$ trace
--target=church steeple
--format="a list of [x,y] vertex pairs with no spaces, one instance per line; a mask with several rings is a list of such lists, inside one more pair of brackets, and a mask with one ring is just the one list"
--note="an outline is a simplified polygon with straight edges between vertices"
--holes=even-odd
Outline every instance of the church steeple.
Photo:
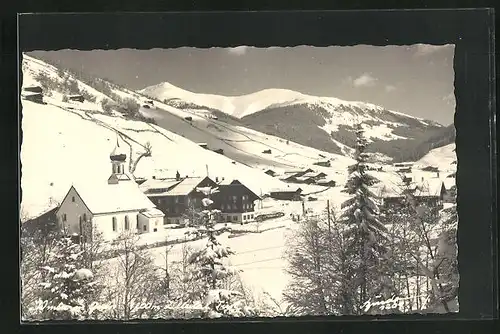
[[116,184],[120,181],[131,180],[129,176],[125,172],[125,165],[127,158],[127,153],[124,146],[120,146],[119,139],[117,135],[116,145],[114,149],[110,154],[110,158],[112,166],[112,173],[108,181],[109,184]]

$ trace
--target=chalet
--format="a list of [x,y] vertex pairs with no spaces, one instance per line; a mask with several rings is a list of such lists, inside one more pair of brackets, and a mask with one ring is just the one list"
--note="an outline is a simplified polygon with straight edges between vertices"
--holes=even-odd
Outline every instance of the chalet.
[[197,191],[197,188],[206,187],[217,187],[216,183],[208,177],[190,177],[180,178],[178,172],[175,178],[153,179],[147,181],[140,186],[144,193],[165,215],[165,224],[174,223],[179,224],[185,221],[183,217],[190,207],[201,208],[202,204],[201,200],[205,197],[203,194]]
[[326,161],[321,161],[313,163],[315,165],[325,167],[331,167],[331,163],[330,160],[324,160]]
[[37,93],[43,93],[43,91],[42,87],[38,86],[27,86],[22,89],[26,92]]
[[431,166],[427,166],[423,168],[422,167],[422,171],[433,172],[438,172],[439,170],[439,168],[437,167]]
[[123,232],[141,233],[151,231],[156,232],[162,227],[163,213],[156,209],[155,205],[144,195],[132,177],[125,173],[125,165],[127,157],[127,150],[124,146],[120,146],[117,139],[117,145],[110,155],[112,167],[112,172],[107,182],[98,181],[77,185],[72,185],[55,213],[59,227],[65,235],[79,235],[86,239],[92,238],[94,228],[100,232],[105,240],[113,240]]
[[274,177],[278,174],[274,171],[275,170],[269,169],[264,172],[264,173],[273,177]]
[[68,98],[69,101],[73,101],[82,103],[86,100],[85,99],[82,95],[77,94],[75,95],[69,95]]
[[50,234],[58,231],[56,211],[57,211],[58,207],[54,207],[34,218],[28,220],[23,223],[21,227],[21,233],[25,236],[34,237],[36,241],[36,239],[43,238]]
[[301,176],[297,177],[294,177],[296,183],[309,184],[314,184],[316,181],[315,177],[311,176]]
[[320,186],[329,187],[335,187],[336,185],[336,181],[332,180],[322,179],[324,180],[320,180],[316,181],[316,184]]
[[304,175],[308,173],[315,172],[311,169],[309,167],[308,169],[301,171],[299,171],[295,173],[294,174],[295,177],[299,177]]
[[274,199],[280,200],[284,200],[299,201],[301,195],[302,189],[298,187],[288,187],[280,189],[275,189],[270,192],[270,197]]
[[413,162],[402,162],[398,163],[394,163],[393,166],[393,167],[398,168],[409,168],[407,167],[411,168],[414,164]]
[[28,100],[29,101],[41,104],[44,104],[43,98],[43,94],[41,93],[25,93],[27,94],[23,94],[24,99]]
[[221,210],[221,218],[226,222],[231,222],[244,223],[255,219],[255,201],[261,198],[238,180],[229,181],[227,180],[223,180],[217,184],[219,192],[213,195],[214,204],[213,206]]
[[219,149],[221,148],[213,150],[214,152],[219,154],[224,155],[224,153],[223,149]]
[[[420,182],[420,183],[411,185],[409,189],[412,193],[412,195],[415,200],[417,205],[424,205],[430,209],[433,214],[438,214],[439,210],[443,208],[443,201],[448,200],[448,192],[442,180],[436,179],[429,179],[429,180]],[[381,210],[385,211],[392,210],[396,210],[400,209],[408,204],[406,196],[402,194],[404,188],[402,185],[399,190],[395,189],[392,194],[385,193],[381,196],[382,202]]]

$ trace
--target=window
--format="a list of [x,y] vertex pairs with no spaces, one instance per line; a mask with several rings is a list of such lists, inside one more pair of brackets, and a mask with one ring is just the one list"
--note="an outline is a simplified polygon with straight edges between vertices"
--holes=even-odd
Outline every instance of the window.
[[233,204],[232,208],[233,210],[237,210],[237,205],[235,204]]
[[113,231],[116,231],[117,230],[117,226],[115,225],[117,225],[117,221],[116,217],[112,217],[112,225]]
[[155,226],[158,226],[158,221],[156,220],[155,222]]
[[231,216],[227,215],[229,216],[226,216],[226,220],[227,222],[231,222]]
[[248,195],[243,195],[242,198],[242,200],[246,201],[247,199],[248,201]]
[[237,196],[232,196],[232,200],[234,204],[235,203],[237,202]]
[[65,212],[62,217],[63,222],[66,222],[67,220],[67,216]]
[[179,197],[175,196],[177,197],[174,197],[174,202],[177,203],[179,202]]
[[126,216],[125,217],[125,230],[129,230],[129,219],[128,215]]
[[83,221],[86,222],[87,222],[87,216],[84,212],[83,217]]
[[154,228],[153,232],[157,232],[157,228]]
[[245,215],[243,215],[242,218],[244,220],[246,220],[247,216]]
[[238,216],[233,216],[233,221],[238,221]]
[[162,201],[162,200],[160,197],[157,201],[158,205],[161,205]]
[[147,226],[145,225],[143,225],[143,231],[147,231]]
[[75,196],[72,196],[72,202],[75,202]]

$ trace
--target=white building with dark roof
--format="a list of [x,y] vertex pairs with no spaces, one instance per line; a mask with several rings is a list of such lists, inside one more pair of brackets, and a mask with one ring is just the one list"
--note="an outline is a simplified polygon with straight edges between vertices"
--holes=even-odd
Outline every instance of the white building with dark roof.
[[128,231],[135,233],[156,232],[162,228],[164,216],[140,189],[132,177],[125,172],[125,165],[127,158],[126,149],[118,143],[110,156],[112,172],[108,180],[98,180],[81,184],[73,184],[64,198],[56,213],[58,223],[61,229],[68,235],[82,235],[87,237],[91,235],[90,230],[95,229],[102,234],[105,240],[112,240],[124,232]]

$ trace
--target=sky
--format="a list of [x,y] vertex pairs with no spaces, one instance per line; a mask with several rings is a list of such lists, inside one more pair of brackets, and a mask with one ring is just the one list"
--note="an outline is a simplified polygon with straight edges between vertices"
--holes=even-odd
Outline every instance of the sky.
[[444,125],[452,124],[455,110],[453,58],[454,54],[454,45],[437,46],[417,44],[408,46],[373,46],[363,45],[353,46],[311,47],[307,46],[259,48],[244,46],[232,48],[213,48],[205,49],[189,48],[138,50],[128,49],[81,51],[77,50],[37,51],[29,53],[34,57],[42,56],[58,62],[64,67],[81,70],[100,77],[109,79],[130,89],[137,90],[166,81],[187,91],[232,96],[249,94],[263,89],[274,88],[291,89],[308,95],[335,97],[343,100],[368,102],[399,112],[435,121]]

